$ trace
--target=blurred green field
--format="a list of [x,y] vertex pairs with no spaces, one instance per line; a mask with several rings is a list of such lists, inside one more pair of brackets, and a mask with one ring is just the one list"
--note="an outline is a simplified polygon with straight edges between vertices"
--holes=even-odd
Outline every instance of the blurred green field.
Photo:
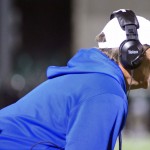
[[[150,150],[150,137],[144,138],[138,138],[140,137],[136,138],[131,138],[123,137],[122,150]],[[118,145],[118,140],[116,144],[115,150],[119,150]]]

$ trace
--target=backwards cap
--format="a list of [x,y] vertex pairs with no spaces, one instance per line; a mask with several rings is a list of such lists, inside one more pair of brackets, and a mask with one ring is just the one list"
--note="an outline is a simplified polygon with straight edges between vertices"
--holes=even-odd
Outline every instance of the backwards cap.
[[[121,27],[119,23],[117,18],[116,17],[114,18],[108,22],[100,34],[103,33],[105,34],[105,37],[106,41],[104,42],[98,42],[99,49],[100,48],[116,48],[120,47],[120,45],[125,39],[126,41],[126,34],[125,32]],[[137,29],[138,35],[139,40],[141,44],[146,44],[150,45],[150,21],[146,19],[145,18],[140,16],[136,16],[138,20],[139,24],[139,28]]]

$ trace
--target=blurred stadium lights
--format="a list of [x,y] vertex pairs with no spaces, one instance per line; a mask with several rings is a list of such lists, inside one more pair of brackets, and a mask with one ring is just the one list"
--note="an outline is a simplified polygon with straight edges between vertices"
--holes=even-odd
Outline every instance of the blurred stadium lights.
[[4,89],[8,87],[6,86],[9,86],[9,79],[12,73],[12,58],[14,50],[14,46],[19,45],[20,41],[21,43],[21,38],[18,31],[17,32],[17,27],[20,20],[19,13],[16,13],[16,11],[13,6],[12,2],[14,1],[10,0],[0,0],[0,89]]
[[45,1],[37,0],[0,0],[0,100],[0,108],[8,105],[16,101],[21,97],[31,90],[37,85],[46,79],[46,70],[49,65],[64,65],[67,61],[70,56],[71,50],[71,25],[70,21],[71,15],[71,4],[70,0],[58,1],[60,0],[43,0]]

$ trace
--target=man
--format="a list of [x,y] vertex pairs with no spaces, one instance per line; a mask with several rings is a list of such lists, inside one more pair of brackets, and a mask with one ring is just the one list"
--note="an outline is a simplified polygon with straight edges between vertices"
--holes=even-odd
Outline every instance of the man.
[[[114,17],[110,20],[101,33],[97,37],[99,48],[82,49],[68,62],[67,66],[61,67],[49,67],[47,72],[48,80],[43,83],[15,103],[5,108],[0,111],[0,149],[17,149],[21,150],[36,149],[44,149],[87,150],[113,150],[118,136],[125,125],[128,104],[126,94],[128,90],[138,88],[147,88],[150,69],[150,49],[148,43],[150,46],[150,40],[148,37],[148,33],[150,33],[150,22],[144,18],[140,17],[137,17],[138,23],[133,12],[129,10],[120,10],[113,13]],[[127,54],[123,54],[126,47],[126,43],[120,47],[120,45],[126,38],[126,34],[122,27],[129,31],[129,43],[132,46],[127,47]],[[135,34],[138,29],[138,36]],[[119,50],[123,47],[123,52]],[[124,59],[124,55],[128,55]]]

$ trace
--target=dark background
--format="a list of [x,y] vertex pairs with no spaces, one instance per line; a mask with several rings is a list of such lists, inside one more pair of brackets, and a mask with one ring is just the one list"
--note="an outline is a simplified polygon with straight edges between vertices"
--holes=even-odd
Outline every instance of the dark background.
[[[56,0],[12,0],[11,3],[3,4],[1,2],[1,8],[4,5],[8,5],[12,8],[12,12],[8,12],[8,16],[11,16],[13,11],[15,11],[13,18],[12,16],[13,23],[10,24],[9,27],[13,41],[14,46],[10,48],[12,52],[6,55],[11,55],[11,63],[10,61],[11,66],[10,71],[11,75],[3,80],[7,80],[7,85],[1,81],[2,86],[0,92],[0,108],[8,105],[16,101],[21,97],[31,90],[36,86],[45,80],[46,80],[46,70],[49,65],[61,65],[59,66],[65,65],[70,57],[71,53],[71,0],[62,0],[64,1]],[[12,86],[11,82],[19,84],[22,80],[24,86],[19,89]],[[20,40],[19,44],[15,44],[15,37],[18,41]],[[15,78],[16,74],[21,78],[20,80]],[[6,57],[3,53],[3,58]],[[2,10],[0,13],[3,14]],[[1,21],[3,21],[2,18],[1,16]]]

